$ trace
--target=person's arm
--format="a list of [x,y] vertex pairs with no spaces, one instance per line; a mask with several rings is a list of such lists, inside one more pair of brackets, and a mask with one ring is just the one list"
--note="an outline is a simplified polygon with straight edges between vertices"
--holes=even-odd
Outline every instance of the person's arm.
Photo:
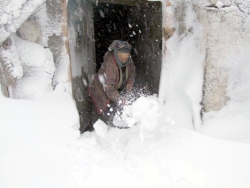
[[135,80],[135,68],[132,58],[129,67],[130,65],[130,74],[128,75],[128,79],[126,87],[126,91],[130,92],[133,88],[133,87]]
[[104,80],[105,78],[104,90],[110,100],[118,104],[120,100],[120,96],[118,91],[116,87],[117,83],[116,83],[119,76],[119,72],[116,66],[114,66],[114,60],[112,56],[113,55],[109,55],[104,62]]

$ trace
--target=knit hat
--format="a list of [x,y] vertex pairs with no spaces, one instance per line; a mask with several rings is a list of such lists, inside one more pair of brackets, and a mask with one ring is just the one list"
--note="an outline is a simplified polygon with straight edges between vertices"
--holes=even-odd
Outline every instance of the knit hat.
[[113,51],[115,49],[118,51],[120,51],[124,53],[130,53],[132,48],[132,46],[126,41],[124,41],[114,40],[111,45],[110,45],[108,49],[109,51]]

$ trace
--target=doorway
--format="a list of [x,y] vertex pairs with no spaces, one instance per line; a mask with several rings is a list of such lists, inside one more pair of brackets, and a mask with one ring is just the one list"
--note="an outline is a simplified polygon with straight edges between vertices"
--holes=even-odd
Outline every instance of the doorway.
[[99,3],[94,5],[93,9],[94,13],[94,32],[96,56],[96,70],[99,69],[103,61],[103,57],[108,47],[112,42],[114,40],[122,40],[127,41],[132,45],[133,49],[131,55],[134,61],[136,68],[136,81],[135,85],[138,89],[143,88],[147,90],[150,94],[156,93],[158,95],[161,65],[161,50],[162,30],[161,32],[162,24],[162,11],[161,2],[133,1],[124,1],[123,4],[113,2],[111,3],[99,1]]
[[136,79],[135,86],[138,90],[143,89],[149,94],[158,94],[159,88],[162,54],[161,43],[162,37],[162,6],[161,2],[149,2],[146,0],[99,0],[94,2],[90,0],[68,0],[68,7],[69,41],[72,76],[72,93],[73,97],[76,102],[77,108],[80,118],[80,132],[86,131],[91,123],[91,104],[88,98],[88,84],[90,79],[99,69],[103,61],[103,57],[106,51],[113,40],[124,40],[129,42],[133,48],[131,55],[134,61],[136,68]]

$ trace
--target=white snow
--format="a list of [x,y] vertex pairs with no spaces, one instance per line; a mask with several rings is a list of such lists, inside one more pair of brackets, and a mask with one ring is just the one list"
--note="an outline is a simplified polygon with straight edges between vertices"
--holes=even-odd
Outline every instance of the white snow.
[[33,12],[46,0],[28,0],[30,1],[24,0],[1,0],[0,3],[0,18],[1,16],[0,25],[0,44],[1,44],[9,37],[10,37],[13,32],[17,32],[15,31],[22,25],[24,21],[28,19]]
[[[62,187],[78,188],[83,187],[132,187],[141,188],[148,187],[168,187],[172,188],[193,187],[206,188],[215,187],[225,187],[229,188],[240,187],[248,187],[250,183],[249,167],[250,163],[250,149],[249,144],[216,139],[167,123],[162,117],[154,118],[155,124],[148,124],[147,120],[154,116],[148,113],[151,109],[153,114],[159,114],[159,105],[155,97],[142,97],[132,104],[130,109],[134,109],[131,113],[131,117],[140,117],[141,122],[129,129],[124,130],[107,127],[103,122],[99,121],[95,124],[95,132],[85,132],[81,137],[77,129],[78,125],[78,115],[72,97],[58,89],[44,97],[36,100],[20,100],[8,99],[1,96],[0,101],[0,129],[1,133],[0,140],[0,187],[35,187],[39,188]],[[245,119],[238,123],[244,123]],[[146,127],[146,131],[141,130]]]
[[105,136],[107,133],[108,127],[107,126],[102,120],[98,120],[93,126],[97,135],[101,137],[105,137]]
[[37,67],[38,67],[51,74],[55,71],[54,63],[53,60],[53,56],[51,52],[48,48],[46,49],[42,47],[42,46],[35,43],[30,42],[23,40],[20,38],[16,36],[15,38],[17,50],[19,56],[21,61],[22,61],[23,66],[27,66],[29,67],[31,66],[36,68]]
[[[159,95],[161,104],[166,106],[169,109],[166,115],[170,117],[170,113],[174,114],[174,121],[179,123],[177,125],[185,128],[199,130],[201,126],[201,121],[200,114],[201,106],[200,104],[202,95],[203,77],[203,63],[205,58],[205,54],[202,51],[200,43],[203,37],[204,32],[201,23],[198,22],[196,15],[190,2],[186,7],[186,15],[182,24],[185,24],[186,30],[182,34],[178,34],[178,29],[174,34],[167,42],[164,48],[167,49],[163,58]],[[177,28],[179,20],[173,20],[176,18],[172,18],[174,13],[172,9],[168,7],[166,10],[166,21],[170,26],[175,23]],[[177,4],[179,2],[172,2]]]
[[28,99],[33,98],[38,98],[47,93],[53,90],[52,84],[52,80],[55,71],[55,67],[52,53],[48,48],[46,49],[41,46],[41,45],[23,40],[16,36],[15,35],[16,50],[24,70],[24,76],[20,79],[19,86],[19,90],[17,94],[17,98],[24,98]]
[[[16,38],[17,48],[21,63],[18,61],[16,75],[22,76],[23,71],[26,76],[22,78],[23,97],[28,99],[10,99],[0,96],[0,188],[61,188],[65,187],[74,188],[102,188],[106,187],[131,188],[212,188],[245,188],[250,186],[250,149],[249,145],[250,137],[249,120],[250,116],[249,83],[249,67],[247,57],[236,63],[229,72],[230,76],[227,91],[232,99],[221,111],[206,114],[203,126],[199,117],[202,86],[202,63],[204,56],[197,47],[197,42],[201,37],[203,31],[190,7],[187,7],[188,12],[185,23],[188,27],[193,27],[192,33],[185,33],[186,37],[174,35],[169,41],[167,56],[164,60],[163,69],[167,71],[163,75],[161,85],[162,98],[158,99],[154,96],[143,96],[130,105],[125,107],[120,123],[132,127],[128,129],[120,129],[110,128],[100,120],[94,125],[95,131],[91,132],[86,132],[81,136],[78,130],[79,126],[79,118],[74,101],[62,85],[64,76],[69,63],[65,56],[65,65],[58,66],[54,82],[58,85],[53,91],[52,86],[52,75],[55,70],[54,63],[50,52],[41,46]],[[39,72],[30,71],[35,75],[27,75],[25,71],[20,69],[20,64],[24,67],[32,67]],[[201,133],[193,131],[194,129],[202,131]]]
[[249,142],[250,140],[250,119],[246,117],[238,115],[239,116],[227,117],[217,118],[205,124],[202,128],[202,132],[207,135],[214,137],[231,140],[245,141]]
[[[5,50],[1,45],[1,52],[0,52],[2,57],[6,62],[6,66],[11,70],[11,74],[13,77],[18,79],[22,77],[23,75],[23,68],[19,57],[17,53],[17,50],[15,45],[10,46],[10,48]],[[12,42],[15,43],[15,42],[12,36]]]
[[1,134],[0,139],[0,188],[15,187],[63,187],[65,184],[64,179],[67,179],[72,162],[74,158],[68,148],[71,142],[75,140],[79,134],[78,130],[72,128],[73,126],[78,124],[78,117],[74,103],[70,95],[59,91],[56,91],[41,99],[37,100],[17,100],[4,98],[2,95],[0,98],[0,130]]
[[224,5],[223,2],[221,2],[220,0],[216,2],[215,6],[219,8],[220,8]]

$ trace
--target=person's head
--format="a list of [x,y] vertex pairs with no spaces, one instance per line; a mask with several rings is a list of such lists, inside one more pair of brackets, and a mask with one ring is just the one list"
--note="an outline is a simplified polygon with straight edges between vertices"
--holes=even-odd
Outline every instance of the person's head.
[[117,45],[117,55],[120,61],[124,64],[129,60],[132,47],[127,41],[119,41]]
[[128,61],[130,57],[130,52],[123,52],[118,50],[117,53],[117,55],[120,61],[124,64],[127,62],[128,62]]
[[130,55],[132,48],[132,46],[126,41],[114,40],[116,41],[113,41],[111,45],[110,45],[108,49],[110,50],[108,51],[114,51],[114,54],[118,61],[117,62],[120,67],[126,66],[126,65],[129,61]]

